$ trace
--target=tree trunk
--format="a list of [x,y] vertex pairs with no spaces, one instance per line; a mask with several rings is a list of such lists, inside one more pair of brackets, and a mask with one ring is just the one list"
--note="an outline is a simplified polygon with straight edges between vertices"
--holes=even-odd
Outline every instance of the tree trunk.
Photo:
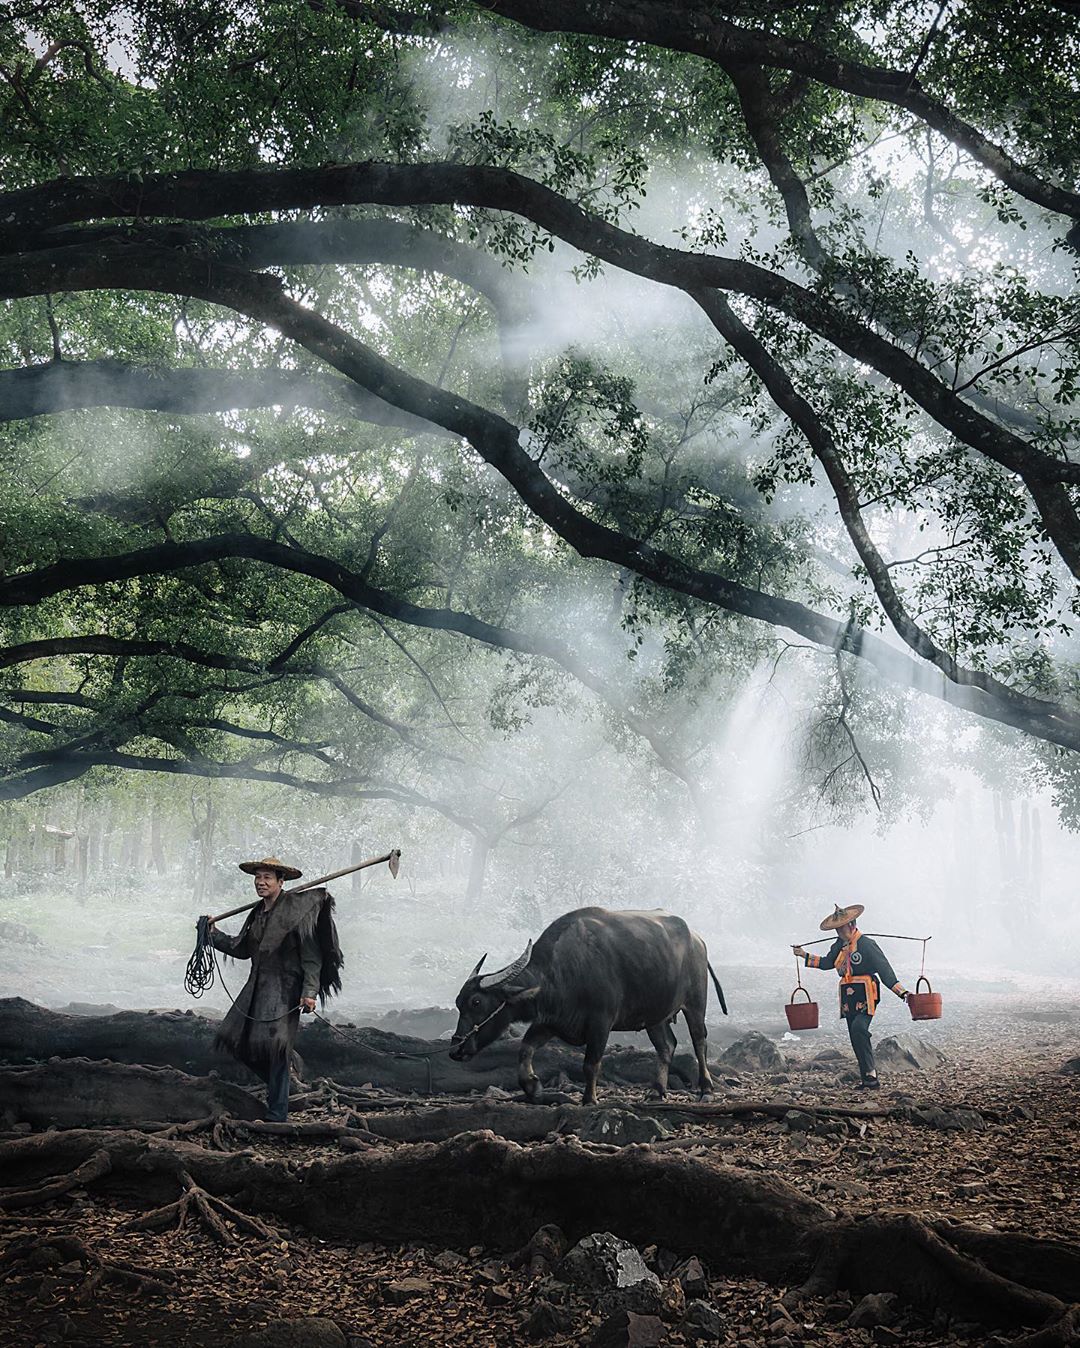
[[468,877],[464,898],[465,908],[470,908],[482,897],[486,868],[493,845],[490,838],[478,833],[473,835]]
[[[354,840],[351,845],[350,864],[355,865],[364,860],[363,851],[359,843]],[[363,871],[355,871],[351,878],[351,892],[354,897],[360,895],[363,877]]]
[[161,807],[159,802],[155,801],[152,809],[151,820],[151,864],[159,876],[165,876],[167,869],[163,841],[161,823]]

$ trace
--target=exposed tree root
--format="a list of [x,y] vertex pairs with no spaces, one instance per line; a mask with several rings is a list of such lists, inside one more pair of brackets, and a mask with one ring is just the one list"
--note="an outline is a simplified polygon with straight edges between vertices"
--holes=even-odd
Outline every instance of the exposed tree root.
[[231,1223],[242,1232],[263,1241],[280,1239],[279,1233],[259,1219],[239,1210],[224,1200],[209,1193],[195,1182],[186,1170],[181,1169],[178,1175],[185,1189],[178,1199],[124,1224],[122,1230],[161,1230],[173,1225],[178,1230],[184,1226],[189,1216],[193,1214],[219,1243],[228,1246],[236,1244],[236,1237],[226,1223]]
[[[236,1210],[223,1194],[248,1209],[279,1215],[326,1238],[375,1239],[389,1243],[421,1240],[455,1248],[477,1243],[522,1252],[531,1261],[528,1241],[543,1226],[556,1226],[571,1239],[606,1228],[640,1245],[661,1244],[677,1253],[700,1255],[717,1273],[749,1275],[787,1286],[803,1284],[807,1292],[891,1290],[928,1310],[994,1325],[1038,1329],[1032,1348],[1056,1348],[1070,1340],[1080,1257],[1071,1246],[928,1222],[904,1212],[838,1222],[826,1207],[779,1180],[729,1167],[727,1170],[680,1153],[635,1145],[608,1152],[581,1145],[574,1137],[524,1148],[482,1132],[439,1143],[377,1148],[302,1167],[238,1152],[231,1155],[133,1132],[56,1132],[0,1144],[0,1168],[49,1162],[68,1173],[102,1150],[110,1157],[106,1186],[123,1177],[129,1193],[132,1179],[172,1176],[185,1190],[185,1197],[199,1191],[208,1210],[233,1220]],[[139,1224],[160,1225],[179,1218],[192,1206],[206,1220],[196,1195],[150,1212]]]
[[1080,1342],[1080,1306],[1073,1306],[1057,1320],[1042,1330],[1016,1341],[1012,1348],[1075,1348]]
[[76,1294],[76,1300],[81,1303],[89,1301],[100,1284],[107,1280],[115,1280],[139,1290],[157,1293],[172,1293],[175,1276],[167,1271],[150,1270],[122,1261],[104,1259],[74,1236],[54,1234],[44,1238],[34,1237],[15,1238],[0,1256],[0,1269],[31,1260],[43,1252],[54,1251],[62,1261],[79,1260],[87,1274]]
[[99,1149],[73,1170],[67,1173],[53,1177],[35,1186],[0,1189],[0,1210],[6,1211],[35,1206],[49,1201],[73,1189],[83,1187],[109,1173],[111,1166],[108,1150]]

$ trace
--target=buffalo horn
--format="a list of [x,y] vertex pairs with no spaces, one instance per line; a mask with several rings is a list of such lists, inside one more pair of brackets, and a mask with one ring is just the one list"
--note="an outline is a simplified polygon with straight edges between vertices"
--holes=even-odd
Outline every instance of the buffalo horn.
[[480,987],[485,990],[493,988],[509,981],[523,970],[528,964],[531,957],[532,944],[531,939],[524,952],[519,958],[502,970],[482,977],[480,981]]
[[486,958],[486,952],[481,957],[477,964],[471,972],[469,976],[470,979],[477,976]]

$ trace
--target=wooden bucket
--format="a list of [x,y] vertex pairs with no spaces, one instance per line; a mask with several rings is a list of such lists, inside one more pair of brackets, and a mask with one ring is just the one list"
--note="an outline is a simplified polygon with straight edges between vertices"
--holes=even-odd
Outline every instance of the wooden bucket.
[[[907,1002],[913,1021],[933,1020],[942,1018],[942,997],[940,993],[932,992],[929,980],[921,975],[917,982],[916,991],[908,995]],[[919,985],[924,982],[928,985],[924,993],[919,991]]]
[[[810,1001],[808,991],[801,985],[794,990],[788,1003],[785,1007],[785,1011],[791,1031],[817,1028],[819,1024],[819,1008],[817,1003]],[[807,999],[806,1003],[800,1005],[794,1001],[797,991],[803,991]]]

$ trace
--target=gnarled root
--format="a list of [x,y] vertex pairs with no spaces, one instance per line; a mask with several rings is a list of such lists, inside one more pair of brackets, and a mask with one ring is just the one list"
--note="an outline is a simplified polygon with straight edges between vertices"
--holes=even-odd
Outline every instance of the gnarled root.
[[75,1188],[79,1188],[109,1173],[111,1166],[110,1156],[106,1150],[100,1148],[77,1167],[65,1174],[48,1178],[35,1186],[0,1189],[0,1210],[11,1210],[35,1206],[60,1196]]
[[178,1175],[185,1189],[177,1199],[150,1212],[125,1223],[121,1230],[162,1230],[172,1225],[181,1230],[192,1212],[211,1235],[221,1244],[228,1246],[237,1244],[237,1237],[226,1223],[230,1223],[244,1233],[262,1241],[279,1240],[278,1233],[259,1219],[243,1212],[199,1186],[183,1168]]
[[175,1275],[167,1271],[151,1271],[123,1261],[105,1259],[92,1250],[76,1237],[57,1234],[43,1238],[33,1237],[15,1238],[0,1256],[0,1268],[24,1263],[51,1251],[60,1259],[67,1262],[78,1259],[87,1274],[76,1295],[76,1300],[81,1303],[88,1302],[102,1282],[112,1279],[139,1290],[162,1294],[174,1291]]

